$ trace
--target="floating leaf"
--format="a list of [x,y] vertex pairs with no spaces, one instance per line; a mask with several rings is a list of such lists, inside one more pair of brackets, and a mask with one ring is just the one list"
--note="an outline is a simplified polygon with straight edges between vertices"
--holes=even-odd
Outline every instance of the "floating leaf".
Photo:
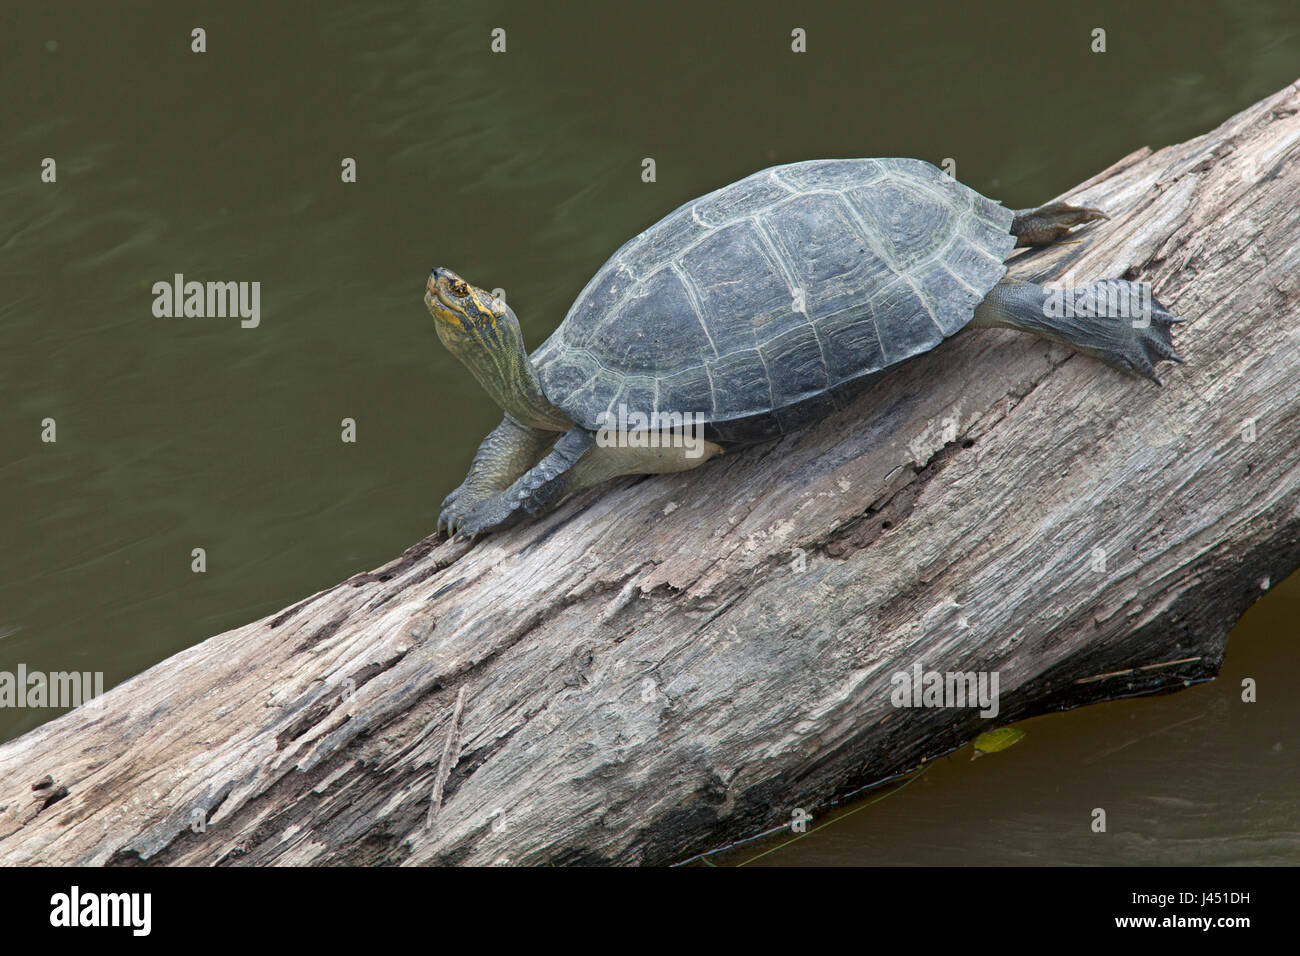
[[1004,750],[1020,741],[1025,735],[1024,731],[1011,727],[1003,727],[979,735],[974,742],[974,752],[972,760],[984,755]]

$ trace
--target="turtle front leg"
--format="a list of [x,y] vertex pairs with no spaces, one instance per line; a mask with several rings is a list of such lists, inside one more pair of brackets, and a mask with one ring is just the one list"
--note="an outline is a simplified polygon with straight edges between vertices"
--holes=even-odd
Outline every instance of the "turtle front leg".
[[509,487],[532,466],[558,433],[521,425],[507,415],[497,427],[480,444],[464,481],[443,500],[437,522],[437,531],[455,535],[465,518],[476,508]]
[[1016,247],[1049,245],[1069,233],[1072,227],[1094,221],[1110,219],[1107,215],[1095,208],[1072,206],[1060,200],[1038,208],[1017,211],[1010,230],[1017,238]]
[[506,488],[478,499],[465,513],[457,515],[458,521],[450,533],[457,538],[472,538],[480,534],[509,527],[526,514],[537,514],[550,509],[572,488],[573,476],[572,468],[595,443],[594,434],[576,426],[563,435],[548,454]]
[[630,445],[625,442],[601,444],[592,432],[576,426],[565,434],[542,460],[505,490],[492,496],[473,509],[460,524],[460,536],[470,537],[511,526],[525,515],[538,515],[554,508],[567,494],[598,485],[614,477],[633,474],[662,474],[682,471],[697,467],[723,451],[721,447],[699,435],[690,440],[650,446]]

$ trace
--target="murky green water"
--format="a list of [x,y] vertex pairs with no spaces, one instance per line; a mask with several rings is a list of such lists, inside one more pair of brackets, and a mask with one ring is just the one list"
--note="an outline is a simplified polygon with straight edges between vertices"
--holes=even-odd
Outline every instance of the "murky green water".
[[[222,4],[181,12],[171,4],[7,4],[0,44],[4,149],[0,151],[0,321],[0,670],[102,670],[110,686],[183,648],[384,561],[429,531],[438,504],[499,414],[438,344],[420,300],[427,269],[440,263],[507,294],[534,345],[555,326],[586,279],[619,244],[683,201],[769,164],[818,157],[893,155],[956,159],[959,178],[1014,207],[1040,202],[1143,144],[1158,146],[1200,133],[1300,74],[1300,14],[1292,0],[1244,5],[1225,1],[1194,11],[1181,4],[935,6],[744,4]],[[1183,694],[1040,719],[1018,749],[958,770],[937,767],[906,792],[769,859],[793,862],[1089,859],[1099,844],[1074,834],[1079,805],[1118,793],[1143,798],[1153,826],[1111,841],[1111,859],[1142,862],[1296,859],[1295,805],[1277,801],[1298,723],[1296,710],[1278,702],[1300,675],[1294,652],[1300,592],[1294,581],[1272,593],[1234,635],[1224,681]],[[151,286],[178,273],[189,279],[261,282],[261,325],[243,330],[236,319],[155,319]],[[1236,662],[1274,686],[1253,709],[1233,704]],[[54,712],[0,710],[0,740],[31,729]],[[807,30],[808,54],[789,53],[792,28]],[[1089,52],[1092,28],[1107,29],[1108,53]],[[488,53],[491,29],[506,29],[507,53]],[[339,182],[344,157],[357,159],[358,183]],[[57,160],[57,184],[40,182],[42,158]],[[357,420],[358,442],[340,442],[341,419]],[[192,28],[206,29],[207,53],[190,52]],[[192,548],[206,549],[207,573],[191,573]],[[657,183],[641,182],[642,158],[657,160]],[[40,441],[44,418],[56,420],[57,444]]]

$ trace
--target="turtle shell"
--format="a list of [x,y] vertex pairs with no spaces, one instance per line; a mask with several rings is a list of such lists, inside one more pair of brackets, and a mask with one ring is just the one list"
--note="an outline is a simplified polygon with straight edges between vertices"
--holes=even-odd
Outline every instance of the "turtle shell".
[[701,416],[716,441],[752,441],[775,437],[840,407],[876,373],[936,346],[969,323],[975,308],[1006,272],[1004,260],[1014,246],[1011,211],[959,183],[929,163],[912,159],[815,160],[769,168],[682,206],[622,246],[586,285],[557,331],[531,356],[545,396],[582,427],[598,429],[603,413],[617,417],[620,405],[647,415],[690,412]]

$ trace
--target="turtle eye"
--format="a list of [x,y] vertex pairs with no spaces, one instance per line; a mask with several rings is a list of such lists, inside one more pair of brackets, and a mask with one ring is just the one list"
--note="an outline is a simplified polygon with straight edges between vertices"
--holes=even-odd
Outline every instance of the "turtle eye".
[[463,280],[456,280],[451,283],[450,290],[455,297],[463,298],[468,295],[468,286]]

